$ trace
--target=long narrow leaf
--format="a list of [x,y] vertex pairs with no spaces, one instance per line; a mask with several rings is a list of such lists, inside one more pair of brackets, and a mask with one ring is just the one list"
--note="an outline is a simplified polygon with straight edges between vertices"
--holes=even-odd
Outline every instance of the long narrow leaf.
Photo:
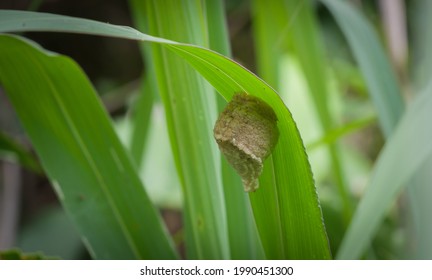
[[[377,36],[370,25],[356,10],[345,3],[341,1],[329,0],[321,0],[327,6],[332,13],[339,24],[359,64],[368,86],[370,95],[376,107],[379,121],[384,134],[387,138],[391,136],[395,127],[402,115],[403,111],[403,100],[393,71],[381,45],[380,44]],[[354,258],[360,257],[359,255],[371,241],[373,231],[377,228],[376,224],[369,222],[369,215],[376,217],[383,217],[389,205],[378,201],[374,201],[364,196],[361,202],[362,208],[358,208],[342,245],[340,256],[346,253],[347,248],[352,247],[357,248],[353,255],[345,255],[345,257]],[[388,192],[382,192],[383,197],[381,199],[390,203],[389,196],[399,190],[399,184],[392,184],[391,178],[387,178],[391,181],[384,181],[385,188]],[[411,191],[424,189],[419,180],[408,183],[411,187],[408,191],[408,196],[412,197]],[[424,168],[416,172],[416,177],[425,178],[423,172],[430,173]],[[367,234],[356,232],[351,229],[355,226],[362,228]],[[362,234],[362,243],[354,236]],[[374,213],[371,213],[361,209],[374,209]],[[367,188],[374,188],[372,180]],[[384,168],[377,165],[375,168]],[[368,239],[363,239],[366,235]],[[390,161],[386,164],[392,164]],[[366,192],[374,192],[370,190]],[[361,220],[363,224],[359,224]]]
[[[426,91],[417,97],[410,106],[402,118],[393,135],[386,144],[378,159],[370,182],[354,216],[351,224],[343,241],[337,256],[340,259],[350,259],[359,257],[372,237],[384,215],[391,203],[401,191],[405,183],[410,179],[426,160],[430,158],[432,154],[432,145],[430,145],[430,139],[432,139],[432,128],[429,121],[432,117],[432,87],[429,87]],[[381,208],[373,207],[372,206],[384,205],[387,209],[381,210]]]
[[[328,77],[326,71],[326,63],[324,58],[322,44],[320,40],[315,17],[313,11],[311,1],[295,0],[287,0],[286,3],[290,22],[292,22],[292,26],[289,26],[289,30],[292,30],[290,38],[293,43],[295,53],[299,59],[301,65],[306,78],[319,120],[325,134],[335,126],[329,107]],[[352,204],[350,196],[348,192],[343,172],[340,153],[337,145],[333,143],[329,143],[328,148],[331,161],[334,178],[343,206],[343,214],[346,225],[352,216]]]
[[[189,258],[197,259],[224,259],[229,258],[229,247],[225,206],[219,165],[220,157],[213,140],[212,131],[213,124],[216,119],[216,101],[213,90],[198,73],[183,60],[168,50],[159,45],[153,45],[153,56],[159,89],[165,109],[172,148],[183,188],[184,198],[184,213],[187,254]],[[198,1],[190,1],[183,3],[172,1],[146,1],[144,13],[148,20],[149,33],[182,41],[200,44],[206,44],[205,29],[201,14],[202,8]]]
[[[294,35],[292,31],[294,26],[293,23],[297,23],[299,8],[304,8],[303,2],[294,9],[288,8],[287,5],[288,1],[279,0],[270,2],[261,0],[254,0],[252,5],[254,18],[253,22],[258,71],[265,81],[277,89],[282,86],[286,74],[280,72],[280,63],[283,57],[288,50],[286,45],[292,45]],[[278,235],[274,234],[276,225],[281,224],[275,218],[272,230],[266,231],[269,236],[274,235],[274,240],[272,249],[274,254],[283,254],[282,246],[276,244],[283,243],[282,235]],[[254,206],[258,203],[263,206],[259,208],[270,209],[273,207],[278,207],[278,202],[265,206],[266,201],[261,201],[253,200]],[[298,23],[297,26],[303,27],[302,23]],[[309,33],[305,31],[303,35]],[[259,215],[255,218],[259,219]],[[286,36],[287,33],[291,36]],[[271,222],[270,219],[267,223]],[[290,19],[289,15],[292,15]],[[320,92],[322,95],[324,92]],[[268,179],[271,180],[270,176]]]
[[382,47],[379,43],[378,37],[369,24],[348,4],[343,1],[335,0],[321,0],[332,13],[341,28],[351,47],[364,76],[369,89],[371,91],[370,95],[376,107],[379,118],[379,122],[385,135],[389,136],[393,130],[402,114],[404,106],[400,91],[397,85],[396,78]]
[[[429,159],[415,175],[411,182],[412,187],[408,189],[409,213],[407,216],[411,219],[412,223],[408,223],[409,239],[418,241],[407,243],[407,250],[410,258],[417,259],[432,259],[432,225],[430,222],[430,214],[432,211],[432,205],[429,198],[432,197],[432,187],[430,183],[432,180],[432,159]],[[432,46],[432,33],[428,32],[428,28],[432,22],[432,1],[415,1],[410,5],[409,9],[414,11],[415,17],[412,21],[410,44],[411,52],[410,59],[413,73],[412,77],[413,83],[416,88],[424,88],[430,80],[430,74],[432,71],[432,58],[429,54]]]
[[[221,161],[222,176],[224,191],[224,196],[227,213],[228,231],[231,255],[231,259],[260,259],[264,257],[253,215],[247,194],[243,190],[242,183],[235,171],[228,163],[224,157]],[[229,39],[224,10],[224,6],[222,1],[205,0],[207,15],[209,44],[211,49],[231,58]],[[219,113],[223,110],[227,103],[219,94],[217,98]]]
[[42,162],[43,166],[52,182],[63,205],[76,225],[86,245],[93,257],[100,259],[144,259],[175,258],[176,256],[158,214],[151,204],[133,167],[113,129],[108,117],[88,80],[79,67],[69,58],[44,52],[33,44],[9,35],[0,35],[0,82],[5,89],[16,111]]

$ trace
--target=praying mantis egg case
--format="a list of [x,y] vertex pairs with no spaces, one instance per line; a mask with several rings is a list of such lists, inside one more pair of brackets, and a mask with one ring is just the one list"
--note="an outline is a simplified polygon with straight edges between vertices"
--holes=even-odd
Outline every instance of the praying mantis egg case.
[[259,187],[258,180],[263,168],[263,162],[269,156],[276,145],[279,136],[279,132],[277,126],[277,117],[273,110],[269,105],[259,98],[245,93],[236,93],[228,104],[217,120],[214,129],[214,137],[222,153],[230,164],[241,177],[246,192],[254,191]]

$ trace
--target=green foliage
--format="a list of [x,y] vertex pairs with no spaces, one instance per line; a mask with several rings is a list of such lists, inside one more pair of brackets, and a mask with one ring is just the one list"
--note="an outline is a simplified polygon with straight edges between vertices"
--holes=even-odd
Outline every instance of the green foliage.
[[[144,39],[158,43],[164,43],[167,48],[186,60],[212,84],[224,98],[229,100],[235,92],[243,91],[256,96],[267,102],[274,110],[279,120],[280,140],[260,179],[261,189],[250,195],[256,222],[267,258],[330,258],[327,240],[310,168],[300,136],[289,112],[277,94],[261,80],[236,63],[216,53],[200,47],[182,44],[153,37],[128,29],[120,28],[125,31],[124,38],[130,38],[134,34],[135,39]],[[78,24],[77,19],[51,15],[41,17],[37,14],[11,12],[14,16],[14,22],[18,18],[41,29],[51,30],[54,25],[56,30],[70,31],[75,28],[77,32],[84,31],[107,35],[119,36],[120,27],[89,21],[83,21]],[[191,102],[199,102],[198,91],[186,91],[190,94],[197,96],[186,99],[185,109],[179,111],[182,116],[190,118],[177,133],[184,133],[198,129],[200,135],[207,135],[211,138],[211,115],[202,113],[202,117],[207,126],[191,125],[196,121],[202,121],[199,112],[207,107],[201,107],[195,115],[189,115]],[[191,163],[177,156],[177,168],[186,169],[190,176],[181,175],[183,184],[191,184],[190,180],[196,180],[200,173],[195,168],[212,162],[195,159]],[[189,152],[186,147],[178,146],[180,140],[174,137],[171,130],[171,142],[175,154]],[[201,177],[203,186],[208,188],[219,181],[217,173],[213,173],[214,179],[209,181],[209,177]],[[198,227],[209,221],[197,216],[193,221],[185,221],[187,223],[199,221]],[[202,253],[223,252],[223,247],[214,247]],[[22,29],[22,24],[12,25],[6,24],[10,30]],[[175,73],[168,76],[159,73],[159,79],[176,78]],[[216,224],[208,225],[214,230],[216,225],[224,221],[217,220]],[[225,253],[213,255],[213,257],[226,257]],[[225,247],[222,235],[219,245]],[[185,141],[194,141],[185,134]],[[207,145],[216,146],[212,139]],[[216,228],[222,233],[225,229],[221,228]],[[216,168],[208,165],[209,170]],[[211,211],[209,207],[202,211]],[[177,58],[178,64],[182,63]],[[5,17],[7,23],[9,18]],[[194,255],[198,257],[205,255]],[[214,192],[218,190],[208,190]]]
[[46,53],[34,44],[22,39],[7,35],[0,35],[0,80],[39,156],[43,166],[51,180],[59,198],[77,227],[93,257],[102,259],[159,258],[172,258],[176,256],[167,238],[159,217],[155,209],[149,200],[131,162],[113,129],[108,117],[88,80],[79,67],[67,57]]
[[[410,88],[408,79],[398,81],[376,29],[362,12],[342,0],[321,0],[318,6],[331,12],[319,18],[313,1],[252,1],[251,6],[257,68],[262,80],[229,57],[230,51],[222,1],[146,1],[130,0],[131,10],[138,29],[59,15],[17,11],[0,11],[0,32],[44,31],[81,33],[140,41],[146,70],[139,98],[124,118],[131,128],[128,151],[122,146],[111,122],[83,71],[69,58],[48,52],[22,36],[0,35],[0,82],[19,118],[41,162],[41,167],[27,151],[4,134],[0,133],[0,150],[30,169],[47,174],[63,206],[92,257],[100,259],[174,259],[179,257],[172,240],[185,243],[186,257],[192,259],[330,259],[333,253],[338,259],[410,257],[431,258],[431,228],[428,222],[430,187],[431,144],[432,83],[423,89]],[[244,92],[263,101],[275,112],[280,136],[273,153],[265,160],[257,191],[245,193],[239,177],[221,155],[213,136],[213,127],[218,115],[238,92]],[[140,180],[139,170],[148,168],[149,164],[164,167],[172,185],[180,184],[183,201],[175,194],[174,203],[161,204],[147,194],[167,192]],[[376,119],[384,136],[384,147],[374,146],[379,155],[366,156],[367,148],[358,153],[344,139],[349,134],[367,134],[362,129],[374,124]],[[169,236],[156,207],[182,205],[183,229],[173,237]],[[149,144],[154,145],[154,110],[162,107],[165,115],[163,127],[167,129],[170,146],[161,153],[149,151]],[[399,216],[398,198],[405,188],[408,203],[409,217]],[[303,143],[306,133],[304,118],[318,131],[306,149]],[[410,240],[418,240],[414,245],[401,242],[400,220],[409,220],[405,224]],[[326,40],[352,54],[356,65],[344,55],[324,47]],[[362,75],[366,87],[358,87],[358,81],[347,81],[346,69]],[[338,76],[332,67],[334,57],[343,61],[344,73]],[[409,89],[417,93],[406,106],[401,95]],[[366,190],[359,190],[354,177],[361,173]],[[286,104],[293,104],[292,111],[303,111],[294,118]],[[2,258],[22,258],[16,253],[3,255]],[[324,222],[317,191],[323,204]],[[428,66],[414,68],[417,74]],[[297,105],[297,100],[310,100]],[[359,199],[355,209],[354,198]]]

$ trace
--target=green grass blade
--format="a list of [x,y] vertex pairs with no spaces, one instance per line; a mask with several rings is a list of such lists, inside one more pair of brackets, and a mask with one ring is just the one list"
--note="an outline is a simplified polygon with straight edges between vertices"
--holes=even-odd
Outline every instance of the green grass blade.
[[396,125],[404,110],[404,106],[400,91],[393,71],[375,32],[363,17],[348,4],[343,1],[333,0],[321,0],[332,13],[343,32],[353,52],[365,78],[365,80],[370,91],[370,95],[376,108],[379,122],[383,131],[386,136],[390,135]]
[[[151,47],[147,44],[141,43],[140,46],[141,53],[145,67],[143,75],[140,95],[136,106],[132,107],[133,115],[131,119],[132,124],[131,143],[130,149],[132,156],[137,164],[137,166],[141,166],[143,155],[147,141],[148,133],[148,129],[150,121],[152,109],[158,95],[154,67],[154,65],[151,54]],[[145,2],[132,0],[130,2],[132,15],[136,26],[141,30],[148,30],[146,19],[142,15]]]
[[[228,231],[231,255],[231,259],[261,259],[265,257],[259,239],[248,196],[243,190],[242,182],[234,170],[223,157],[221,161],[221,167],[224,192],[224,197],[227,214]],[[208,24],[208,32],[210,49],[227,56],[231,58],[231,53],[225,15],[224,6],[222,1],[206,0],[205,5]],[[227,103],[219,94],[217,97],[218,111],[221,112]]]
[[278,72],[280,59],[283,52],[286,48],[285,39],[283,36],[285,30],[290,27],[290,23],[287,17],[287,11],[284,1],[270,1],[254,0],[252,3],[254,42],[256,49],[256,56],[258,72],[261,78],[274,88],[279,88]]
[[[13,12],[15,18],[14,24],[8,23],[8,29],[3,28],[2,31],[22,29],[22,22],[15,19],[18,18],[28,23],[36,19],[38,30],[53,31],[84,32],[88,34],[103,35],[139,40],[144,40],[161,43],[166,47],[185,59],[211,83],[226,100],[230,100],[235,92],[245,91],[266,101],[274,110],[279,120],[278,125],[280,133],[280,138],[271,158],[267,160],[263,175],[260,181],[261,186],[259,190],[252,194],[264,202],[267,207],[254,205],[254,215],[262,217],[257,223],[264,248],[268,258],[283,257],[297,259],[327,259],[331,257],[324,225],[310,167],[300,135],[289,111],[275,91],[261,80],[238,64],[221,55],[206,49],[192,45],[182,44],[160,38],[149,36],[132,29],[86,20],[81,21],[67,17],[44,14],[46,21],[32,13]],[[282,256],[269,254],[274,250],[282,250]],[[5,13],[0,13],[0,27]],[[280,221],[278,225],[270,224],[274,220]],[[275,236],[281,236],[282,242],[278,240]],[[273,162],[273,167],[267,162]],[[268,209],[275,210],[268,213]],[[270,191],[271,195],[267,196]]]
[[[289,18],[293,25],[288,28],[292,29],[290,38],[294,47],[294,51],[300,62],[307,81],[319,120],[325,133],[332,129],[335,125],[334,121],[329,109],[329,97],[326,68],[326,62],[324,58],[322,43],[319,37],[316,20],[313,11],[311,1],[295,0],[286,1]],[[333,177],[343,205],[343,214],[346,225],[351,218],[353,210],[353,206],[344,175],[339,148],[335,143],[329,143],[328,148],[332,165]]]
[[430,223],[430,214],[432,211],[430,200],[432,196],[432,190],[431,186],[432,176],[431,172],[432,168],[432,156],[429,157],[426,162],[422,164],[418,172],[414,175],[410,181],[409,192],[407,199],[409,204],[408,223],[408,240],[415,240],[415,242],[407,242],[407,258],[416,260],[423,259],[428,260],[432,259],[432,223]]
[[432,56],[430,56],[430,50],[432,47],[432,34],[429,30],[429,28],[432,24],[432,1],[416,1],[407,5],[409,10],[411,10],[410,14],[407,16],[416,15],[411,17],[410,38],[410,46],[411,50],[410,59],[411,70],[412,72],[410,76],[413,83],[417,89],[426,87],[430,79],[430,73],[432,73]]
[[[277,70],[282,56],[282,52],[286,50],[288,45],[292,49],[295,56],[299,59],[312,96],[317,114],[324,131],[330,130],[334,125],[328,106],[327,78],[321,43],[319,39],[314,16],[310,1],[297,0],[281,1],[272,1],[270,5],[268,1],[256,0],[254,13],[256,18],[255,30],[256,38],[258,58],[260,72],[264,74],[264,79],[274,85],[279,86]],[[346,183],[344,179],[340,157],[337,146],[333,143],[328,146],[333,167],[334,176],[344,207],[344,213],[345,221],[347,224],[352,214],[352,204],[347,189]],[[283,73],[278,75],[283,78]]]
[[151,115],[152,110],[154,101],[154,95],[152,86],[150,80],[144,77],[141,87],[140,94],[136,103],[132,110],[131,123],[132,121],[132,129],[130,143],[130,153],[138,169],[142,163],[143,153],[146,145]]
[[231,49],[229,39],[228,29],[226,20],[225,15],[225,9],[223,1],[206,0],[205,5],[207,21],[209,42],[210,49],[211,49],[229,57],[231,57]]
[[[317,37],[315,34],[314,24],[308,1],[273,1],[255,0],[253,3],[253,11],[254,19],[253,24],[257,58],[258,70],[262,78],[272,86],[279,88],[283,85],[286,74],[280,72],[281,67],[280,62],[289,49],[294,49],[294,54],[298,57],[302,64],[304,72],[314,97],[316,108],[320,115],[320,119],[324,127],[330,127],[330,119],[326,99],[326,85],[321,56],[318,51]],[[351,212],[350,204],[343,184],[340,183],[342,196],[346,206],[347,217],[349,217]],[[332,168],[339,174],[339,168]]]
[[[403,112],[403,101],[393,72],[377,37],[372,28],[364,18],[354,9],[342,1],[326,0],[322,0],[333,14],[340,26],[347,39],[360,66],[368,86],[371,96],[376,108],[381,127],[386,137],[390,137]],[[375,215],[382,217],[389,205],[382,203],[375,205],[371,199],[363,208],[359,208],[353,221],[351,227],[358,225],[359,220],[363,221],[362,229],[369,233],[372,227],[377,227],[367,221],[367,212],[360,212],[364,209],[375,209]],[[428,183],[420,180],[414,180],[409,182],[408,197],[412,200],[414,195],[420,194],[422,190],[425,190]],[[355,246],[368,246],[370,239],[360,243],[348,235],[344,238],[356,244],[349,244],[346,240],[342,245],[348,247]],[[416,178],[425,178],[430,172],[425,168],[421,168],[415,175]],[[389,194],[394,192],[400,185],[393,185],[389,182],[385,184]],[[417,204],[409,206],[418,219],[425,221],[428,217],[422,219],[419,211],[414,210]],[[348,234],[354,235],[355,234],[351,229]],[[414,224],[418,229],[422,224]],[[372,238],[372,234],[367,234],[368,238]],[[342,252],[346,251],[346,248],[341,248]],[[428,245],[422,245],[418,243],[423,248]],[[370,183],[369,187],[373,187]],[[363,248],[358,251],[364,250]]]
[[[219,163],[220,157],[213,139],[212,128],[216,118],[216,97],[213,90],[198,73],[184,61],[174,54],[161,46],[154,46],[153,55],[159,89],[165,109],[171,144],[177,164],[177,169],[183,185],[186,232],[186,244],[188,257],[194,259],[229,259],[229,244],[227,230],[227,221]],[[145,14],[148,20],[149,32],[158,36],[203,45],[207,44],[206,29],[202,16],[203,10],[198,1],[190,1],[186,4],[178,2],[166,1],[146,1]]]
[[75,224],[92,256],[99,259],[172,259],[176,256],[156,209],[151,204],[133,167],[113,129],[109,119],[91,85],[82,71],[73,61],[66,57],[47,53],[27,41],[3,34],[0,38],[0,81],[16,111],[41,160],[43,166],[52,182],[63,205]]
[[[432,174],[430,171],[432,167],[432,159],[429,159],[412,179],[411,186],[408,190],[409,213],[407,217],[411,218],[412,223],[408,223],[409,239],[418,241],[407,243],[407,249],[409,258],[416,259],[432,259],[432,225],[430,222],[430,214],[432,211],[432,205],[429,198],[432,197],[432,188],[429,187],[432,180]],[[432,22],[432,1],[414,1],[409,7],[411,14],[416,16],[411,17],[410,40],[411,53],[410,58],[412,69],[412,73],[411,78],[416,89],[424,88],[430,80],[430,74],[432,71],[432,58],[429,54],[432,46],[432,33],[428,32],[428,28]]]
[[378,159],[369,184],[360,203],[338,253],[337,258],[342,259],[350,259],[359,258],[367,246],[378,226],[385,214],[385,211],[395,199],[407,182],[431,155],[432,151],[432,145],[430,145],[430,139],[432,139],[432,129],[430,123],[432,108],[432,88],[431,86],[415,99],[409,107],[396,128],[393,135],[386,144]]

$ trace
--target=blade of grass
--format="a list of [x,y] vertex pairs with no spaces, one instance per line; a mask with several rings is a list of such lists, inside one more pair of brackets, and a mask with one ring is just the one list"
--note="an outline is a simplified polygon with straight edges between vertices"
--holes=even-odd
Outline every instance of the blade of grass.
[[[220,158],[213,141],[212,128],[216,118],[216,100],[212,90],[198,74],[186,63],[180,59],[176,55],[160,46],[153,46],[153,56],[159,89],[164,104],[172,146],[183,188],[185,203],[186,244],[188,257],[195,259],[229,259],[229,247],[227,229],[227,222],[219,164]],[[199,44],[206,44],[207,38],[205,21],[202,16],[202,6],[196,1],[185,4],[169,1],[147,1],[144,12],[148,20],[149,32],[167,38]]]
[[432,1],[416,1],[408,4],[410,12],[409,16],[412,21],[412,33],[411,31],[412,40],[410,43],[410,47],[412,51],[412,59],[411,79],[417,89],[425,88],[430,80],[430,73],[432,73],[432,58],[430,55],[430,50],[432,46],[432,33],[429,32],[429,27],[432,23]]
[[151,204],[133,167],[113,129],[108,117],[91,85],[79,67],[69,58],[45,52],[34,44],[12,36],[0,35],[0,82],[3,86],[37,152],[46,171],[63,205],[75,224],[92,256],[99,259],[142,259],[177,258],[158,214]]
[[428,260],[432,259],[432,223],[430,223],[430,213],[432,212],[430,200],[432,196],[432,189],[431,185],[432,177],[431,173],[432,167],[432,156],[429,156],[426,162],[424,162],[417,173],[413,175],[410,182],[411,184],[409,195],[407,198],[409,205],[408,222],[409,238],[406,244],[407,250],[407,258],[417,260],[421,259]]
[[[288,1],[269,1],[255,0],[253,3],[253,11],[254,19],[253,23],[257,58],[258,70],[262,78],[276,88],[281,88],[282,82],[284,82],[279,80],[282,75],[277,73],[281,70],[280,62],[285,52],[287,52],[289,47],[293,45],[293,41],[296,41],[295,34],[291,31],[297,26],[296,30],[301,30],[297,27],[303,28],[302,22],[297,23],[300,10],[304,10],[304,2],[295,4],[294,7],[288,7]],[[310,56],[311,54],[307,52],[311,48],[306,48],[306,51],[300,51],[298,53]],[[301,39],[308,37],[302,33]],[[278,248],[273,248],[276,253]],[[289,33],[291,36],[284,36]],[[310,72],[306,74],[316,74]]]
[[279,40],[287,24],[287,11],[283,1],[268,1],[254,0],[252,3],[253,22],[254,34],[254,44],[256,48],[257,67],[260,77],[270,85],[275,88],[279,88],[278,74],[279,64],[279,60],[282,54],[285,49],[281,42],[285,43],[288,40]]
[[[321,0],[332,13],[342,30],[355,56],[364,76],[370,92],[369,92],[376,108],[380,124],[385,136],[388,137],[392,134],[395,127],[403,113],[403,102],[395,75],[385,54],[376,34],[366,20],[354,9],[342,1],[328,0]],[[372,234],[376,229],[377,225],[369,222],[369,215],[373,214],[361,209],[374,209],[373,215],[382,218],[389,205],[384,203],[373,201],[365,196],[362,198],[363,208],[358,208],[343,243],[338,257],[345,258],[357,258],[371,242]],[[387,192],[382,193],[384,201],[392,201],[388,198],[399,189],[399,185],[390,181],[385,183]],[[368,234],[362,235],[361,242],[356,238],[357,233],[350,228],[358,226]],[[411,188],[422,188],[422,186],[418,186],[416,182],[410,182]],[[347,253],[347,247],[356,247],[354,252]],[[426,170],[419,170],[416,176],[422,176],[421,172],[429,172]],[[367,188],[373,188],[372,180]],[[386,164],[393,164],[390,161]],[[361,220],[363,224],[359,226]]]
[[[412,186],[409,190],[409,212],[408,216],[412,222],[408,223],[409,239],[417,242],[407,242],[407,250],[410,258],[415,259],[432,259],[432,228],[429,215],[432,211],[432,205],[429,200],[432,190],[430,183],[432,180],[432,174],[430,171],[432,167],[432,160],[429,159],[412,179]],[[432,60],[429,54],[432,44],[432,34],[428,31],[432,18],[432,1],[416,1],[411,4],[409,18],[413,19],[412,40],[410,46],[412,53],[412,63],[410,63],[413,67],[412,79],[414,82],[415,88],[420,89],[425,88],[430,80],[430,74],[432,71]]]
[[[238,64],[221,55],[207,49],[192,45],[182,44],[172,41],[143,34],[133,29],[86,20],[47,14],[10,11],[0,11],[0,22],[5,24],[7,28],[0,24],[0,31],[26,30],[22,25],[34,24],[28,30],[49,31],[82,32],[87,34],[102,35],[139,40],[145,40],[161,44],[185,59],[211,83],[225,99],[230,100],[235,92],[245,91],[266,101],[274,110],[279,120],[278,125],[280,133],[279,143],[276,147],[272,157],[267,160],[263,175],[260,180],[261,188],[250,196],[258,198],[266,203],[264,206],[254,205],[254,212],[256,220],[258,214],[262,223],[257,223],[263,245],[268,258],[276,258],[283,257],[297,259],[327,259],[331,257],[324,225],[311,171],[300,135],[289,111],[275,91],[261,80]],[[273,255],[268,253],[274,250],[283,252]],[[277,220],[277,225],[271,222]],[[269,204],[271,208],[264,208]]]
[[[141,91],[140,94],[139,99],[136,105],[132,107],[133,116],[131,121],[132,123],[132,130],[130,151],[138,167],[141,166],[144,151],[147,141],[147,136],[151,113],[157,95],[158,95],[155,75],[154,64],[151,54],[151,48],[149,45],[141,43],[140,46],[141,54],[144,61],[145,67],[142,79]],[[144,5],[144,1],[139,1],[131,0],[131,10],[134,21],[140,30],[148,30],[146,19],[141,16]]]
[[147,141],[148,132],[150,121],[151,114],[153,106],[154,98],[152,88],[148,80],[144,79],[141,89],[140,95],[136,104],[132,110],[132,115],[131,119],[132,125],[132,133],[130,143],[130,153],[138,169],[142,163],[143,154]]
[[[228,163],[224,157],[222,157],[221,164],[222,175],[224,191],[224,198],[227,211],[228,231],[231,253],[231,259],[261,259],[265,257],[260,243],[258,234],[248,196],[243,190],[241,179],[234,170]],[[206,0],[206,12],[208,23],[209,44],[211,49],[228,57],[231,57],[231,53],[225,15],[224,6],[222,1]],[[217,96],[218,110],[221,113],[226,105],[226,101],[219,95]]]
[[[289,28],[290,39],[293,45],[295,53],[299,59],[306,78],[319,120],[325,134],[335,126],[333,118],[329,110],[327,75],[325,66],[326,64],[324,57],[322,44],[318,34],[317,25],[312,8],[311,1],[295,0],[286,1],[288,13],[288,19],[293,24]],[[332,165],[333,175],[343,206],[343,215],[345,223],[348,224],[352,215],[353,207],[344,176],[339,149],[335,143],[329,143],[328,148]]]
[[[254,29],[256,49],[258,60],[258,69],[263,78],[272,85],[281,88],[286,79],[278,80],[285,75],[280,73],[282,57],[290,50],[298,57],[309,86],[310,91],[321,126],[328,132],[334,125],[328,108],[327,95],[327,77],[325,72],[324,63],[320,42],[316,29],[316,25],[310,1],[272,1],[254,0],[253,4],[254,10]],[[343,215],[345,224],[348,224],[352,214],[352,203],[348,193],[343,174],[339,152],[335,143],[330,143],[329,147],[330,157],[333,166],[332,170],[344,208]]]
[[[422,165],[426,160],[430,159],[432,152],[432,145],[430,145],[430,139],[432,139],[432,128],[429,121],[432,117],[432,86],[420,95],[416,97],[404,115],[395,130],[393,135],[388,141],[380,154],[375,167],[371,179],[355,214],[352,222],[343,241],[337,256],[338,259],[349,259],[358,258],[363,252],[370,241],[374,233],[385,215],[385,212],[408,181]],[[385,206],[376,207],[383,204]]]
[[371,27],[360,14],[343,1],[327,0],[321,0],[332,13],[343,32],[352,50],[361,69],[366,82],[370,91],[370,95],[376,108],[380,125],[387,138],[392,132],[403,112],[404,106],[399,87],[393,71],[376,34]]

